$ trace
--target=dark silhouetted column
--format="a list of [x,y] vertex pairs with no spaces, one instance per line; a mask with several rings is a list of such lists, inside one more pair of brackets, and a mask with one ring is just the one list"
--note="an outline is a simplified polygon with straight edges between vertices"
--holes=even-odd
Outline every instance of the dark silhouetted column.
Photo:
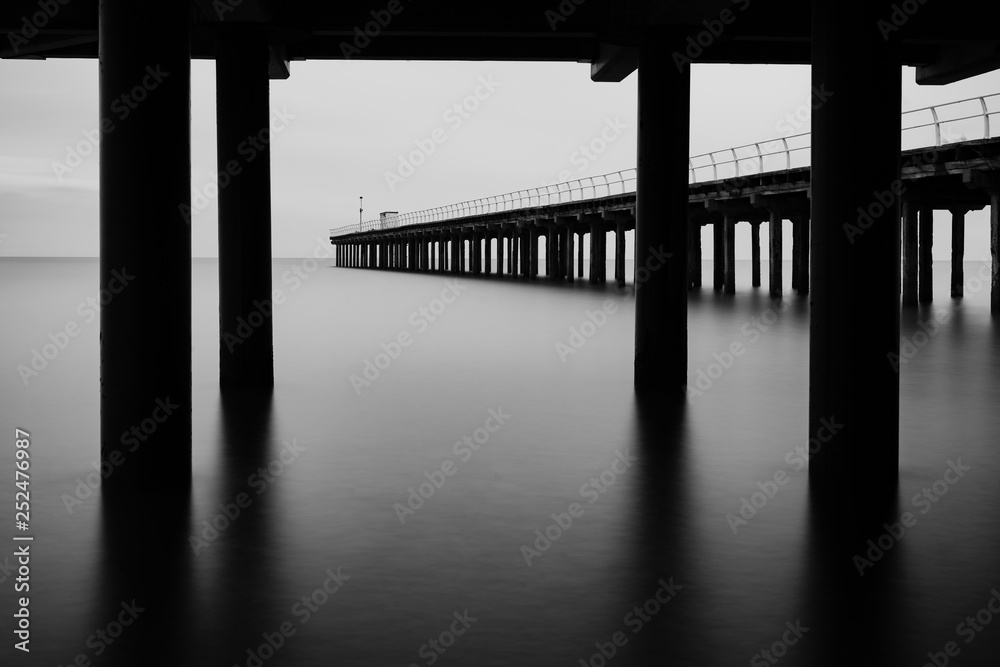
[[702,251],[701,244],[700,223],[692,220],[689,223],[689,255],[688,282],[689,288],[701,287],[702,279],[701,275],[702,269]]
[[951,297],[961,299],[965,292],[965,209],[953,209],[951,213]]
[[546,276],[552,280],[556,280],[558,271],[558,250],[557,231],[550,225],[546,230],[546,255],[545,264]]
[[638,90],[638,130],[635,257],[635,266],[649,270],[648,280],[636,281],[635,306],[635,387],[642,391],[679,390],[686,384],[688,347],[687,314],[688,157],[690,112],[690,67],[686,64],[675,64],[670,55],[674,50],[671,41],[647,34],[642,36],[639,53]]
[[917,301],[918,273],[918,207],[914,202],[903,200],[902,208],[902,305],[915,305]]
[[990,241],[992,262],[991,267],[991,313],[996,314],[1000,313],[1000,192],[993,190],[990,194]]
[[798,232],[797,243],[792,247],[798,249],[797,256],[797,268],[792,269],[796,271],[795,288],[798,294],[805,295],[809,293],[810,269],[810,219],[804,216],[797,216],[793,230]]
[[[152,3],[106,0],[99,5],[99,118],[114,119],[114,131],[100,133],[100,241],[99,288],[113,295],[100,309],[100,412],[101,462],[115,471],[103,481],[102,494],[121,492],[132,498],[154,499],[173,487],[188,488],[191,480],[192,422],[190,50],[187,3]],[[149,94],[120,121],[121,95],[140,86]],[[134,433],[143,428],[141,447]]]
[[780,214],[771,211],[769,215],[769,293],[771,297],[780,298],[783,292],[782,277],[782,259],[783,251],[782,244],[783,240],[782,235],[783,220]]
[[483,272],[488,275],[492,273],[492,238],[487,234],[484,238],[484,251]]
[[473,275],[480,275],[482,271],[482,245],[480,236],[476,233],[473,233],[470,237],[471,269]]
[[996,314],[1000,313],[1000,192],[993,190],[990,194],[990,225],[991,267],[991,313]]
[[596,224],[591,221],[590,228],[589,259],[589,284],[597,284],[599,281],[599,274],[597,266],[597,258],[598,254],[597,249],[598,228]]
[[529,277],[535,277],[538,275],[538,236],[534,229],[530,229],[528,235],[530,264]]
[[567,282],[574,282],[574,249],[575,233],[568,227],[565,231],[565,237],[564,248],[565,252],[564,257],[565,274]]
[[[266,35],[228,36],[224,33],[218,39],[216,67],[217,111],[217,159],[221,187],[223,173],[228,177],[228,183],[218,191],[218,219],[220,351],[220,380],[222,384],[244,387],[249,384],[266,386],[273,385],[273,359],[271,255],[270,160],[269,50]],[[253,158],[246,154],[248,136],[257,139],[251,143]],[[242,335],[248,332],[242,322],[250,323],[250,335]]]
[[617,223],[615,231],[615,240],[616,244],[615,251],[615,278],[617,286],[622,287],[625,285],[625,263],[626,259],[625,252],[626,248],[625,237],[625,227],[623,223]]
[[[838,525],[852,527],[856,517],[869,515],[873,502],[895,498],[898,475],[899,412],[899,375],[889,360],[899,352],[900,274],[899,198],[891,195],[900,191],[901,79],[897,32],[884,35],[877,26],[891,10],[888,3],[852,0],[836,3],[812,0],[812,90],[834,92],[813,110],[812,131],[811,219],[812,271],[799,285],[801,291],[811,289],[809,427],[801,442],[811,437],[820,447],[810,454],[809,473],[813,499],[829,509]],[[875,192],[891,202],[860,236],[848,233],[849,226],[857,224],[859,208],[870,211]],[[858,159],[856,137],[858,118],[865,118],[865,159]]]
[[725,283],[725,224],[722,218],[718,216],[713,223],[713,287],[715,291],[722,291]]
[[725,216],[724,258],[725,269],[724,294],[735,294],[735,232],[736,218],[727,214]]
[[750,222],[751,236],[751,251],[752,273],[752,288],[760,287],[761,283],[761,270],[760,233],[760,222]]
[[932,255],[933,241],[933,209],[929,207],[920,208],[918,228],[919,239],[918,260],[919,264],[918,297],[920,303],[930,303],[933,299],[933,259]]

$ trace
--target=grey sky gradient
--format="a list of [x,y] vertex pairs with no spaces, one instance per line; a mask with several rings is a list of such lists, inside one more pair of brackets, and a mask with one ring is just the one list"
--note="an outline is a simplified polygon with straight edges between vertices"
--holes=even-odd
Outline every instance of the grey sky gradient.
[[[435,62],[383,62],[379,61],[293,62],[291,79],[271,82],[271,108],[288,115],[287,126],[274,135],[272,145],[272,238],[275,257],[306,257],[329,228],[358,222],[358,197],[364,195],[366,220],[384,210],[409,211],[636,166],[636,74],[617,84],[590,82],[588,65],[565,63]],[[98,252],[98,155],[95,149],[68,173],[58,174],[71,151],[86,151],[99,124],[97,95],[98,71],[95,60],[3,61],[0,67],[0,235],[0,256],[96,256]],[[803,110],[810,102],[810,74],[808,66],[748,66],[694,65],[692,75],[691,154],[695,154],[810,129]],[[214,62],[192,62],[192,188],[203,195],[215,170]],[[912,69],[903,68],[903,110],[1000,91],[1000,73],[996,72],[942,87],[917,87]],[[217,256],[215,199],[193,217],[193,254],[197,257]],[[434,151],[413,173],[390,189],[385,173],[398,171],[400,158],[428,144],[438,127]],[[985,212],[969,214],[967,260],[987,259]],[[948,259],[951,229],[939,224],[934,257]],[[600,155],[579,150],[603,135],[614,139]],[[741,230],[737,256],[748,257],[748,232]],[[865,159],[863,118],[857,136],[859,160]],[[466,103],[462,115],[452,107]],[[481,99],[468,102],[478,89]],[[148,160],[157,160],[155,146]]]

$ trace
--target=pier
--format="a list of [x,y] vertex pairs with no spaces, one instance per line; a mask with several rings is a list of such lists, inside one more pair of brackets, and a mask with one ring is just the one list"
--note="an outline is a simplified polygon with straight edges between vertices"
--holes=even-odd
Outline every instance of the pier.
[[[593,285],[607,282],[607,260],[614,259],[614,281],[620,286],[626,285],[626,232],[636,230],[636,169],[631,169],[401,214],[392,212],[370,220],[329,230],[337,267],[538,278],[540,239],[544,239],[544,278],[572,283],[586,274]],[[903,252],[902,303],[908,305],[932,301],[933,210],[950,211],[952,234],[951,297],[964,295],[965,213],[995,206],[994,184],[1000,176],[1000,139],[992,136],[991,128],[1000,127],[1000,93],[905,112],[903,137],[926,138],[930,144],[902,151],[899,186],[874,196],[842,230],[850,242],[858,241],[892,203],[900,202]],[[702,287],[701,227],[712,226],[715,292],[735,293],[735,226],[748,223],[751,233],[752,287],[761,287],[761,223],[768,223],[769,295],[782,297],[782,225],[792,224],[792,291],[803,296],[809,292],[809,238],[811,169],[807,166],[790,166],[809,157],[809,134],[798,134],[690,157],[687,223],[690,229],[688,289]],[[980,136],[942,144],[960,123],[974,121]],[[943,120],[950,108],[974,108],[975,112]],[[996,284],[990,300],[993,313],[999,308]],[[613,234],[612,254],[608,254],[607,234]],[[997,247],[989,248],[995,265]]]

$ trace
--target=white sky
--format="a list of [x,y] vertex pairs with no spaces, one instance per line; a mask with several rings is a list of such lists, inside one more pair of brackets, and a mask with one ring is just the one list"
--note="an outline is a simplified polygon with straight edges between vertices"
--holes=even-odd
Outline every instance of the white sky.
[[[351,61],[293,62],[291,79],[271,82],[271,107],[296,116],[272,142],[272,238],[275,257],[305,257],[330,228],[358,221],[358,196],[364,196],[365,220],[385,210],[408,211],[634,167],[636,148],[636,74],[621,83],[595,83],[589,80],[589,65],[568,63],[432,62]],[[0,256],[96,256],[98,252],[98,157],[95,150],[60,181],[53,165],[66,162],[71,147],[90,144],[84,134],[98,127],[97,60],[4,61],[0,61]],[[751,66],[695,65],[692,76],[691,154],[788,135],[786,116],[800,111],[801,131],[810,129],[804,110],[811,96],[808,66]],[[192,65],[193,188],[201,190],[215,170],[214,62],[196,60]],[[903,110],[1000,91],[1000,71],[942,87],[917,87],[912,69],[903,68]],[[415,172],[390,191],[384,173],[398,169],[400,157],[416,149],[415,141],[428,139],[437,127],[447,137]],[[217,255],[216,206],[213,199],[194,219],[192,247],[196,258]],[[969,214],[967,260],[985,259],[986,212]],[[444,113],[475,91],[482,76],[499,84],[466,119]],[[598,137],[609,121],[624,129],[601,155],[589,160],[577,151]],[[949,258],[950,228],[940,223],[936,231],[935,258]],[[749,258],[748,231],[740,229],[737,257]],[[863,122],[857,136],[859,160],[864,160]]]

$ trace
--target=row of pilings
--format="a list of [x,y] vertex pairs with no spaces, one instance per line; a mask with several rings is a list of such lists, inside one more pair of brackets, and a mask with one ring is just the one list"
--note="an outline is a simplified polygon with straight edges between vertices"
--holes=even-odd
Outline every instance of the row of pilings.
[[[628,212],[586,223],[524,221],[493,229],[448,228],[429,230],[400,229],[376,231],[330,239],[335,248],[335,262],[338,267],[434,272],[473,275],[504,275],[535,279],[539,274],[539,239],[545,237],[544,272],[550,280],[571,282],[584,277],[584,262],[589,261],[589,283],[600,284],[607,282],[608,232],[613,234],[615,283],[624,286],[626,279],[626,232],[634,229],[634,217]],[[700,227],[707,224],[714,227],[714,289],[728,294],[735,292],[735,218],[720,216],[714,223],[692,222],[691,247],[689,255],[689,288],[702,287],[702,249]],[[800,294],[808,293],[808,227],[806,217],[793,218],[792,289]],[[769,242],[770,274],[770,294],[780,296],[782,292],[781,258],[782,254],[781,217],[773,215]],[[761,286],[760,221],[750,221],[752,257],[752,287]],[[589,236],[590,249],[585,260],[585,240]]]
[[[330,239],[335,248],[335,264],[341,267],[434,272],[473,275],[505,275],[532,278],[539,276],[539,238],[545,237],[545,276],[551,280],[571,282],[584,277],[585,239],[590,235],[589,280],[593,285],[607,282],[607,233],[614,233],[614,277],[617,285],[625,285],[626,268],[625,233],[634,229],[635,217],[628,210],[572,222],[527,220],[480,228],[457,227],[429,230],[399,229],[378,231]],[[689,288],[702,287],[702,226],[711,226],[714,258],[713,290],[727,294],[735,294],[735,226],[741,221],[750,224],[752,287],[761,287],[761,249],[760,226],[765,217],[744,220],[728,213],[717,213],[708,220],[692,219],[688,258]],[[933,205],[904,201],[902,208],[902,301],[904,305],[932,302]],[[792,224],[792,254],[791,291],[803,295],[809,292],[809,219],[807,213],[783,213],[766,211],[768,226],[769,292],[772,297],[782,296],[782,226],[786,220]],[[949,206],[952,231],[950,296],[958,298],[964,295],[965,216],[970,206]]]

